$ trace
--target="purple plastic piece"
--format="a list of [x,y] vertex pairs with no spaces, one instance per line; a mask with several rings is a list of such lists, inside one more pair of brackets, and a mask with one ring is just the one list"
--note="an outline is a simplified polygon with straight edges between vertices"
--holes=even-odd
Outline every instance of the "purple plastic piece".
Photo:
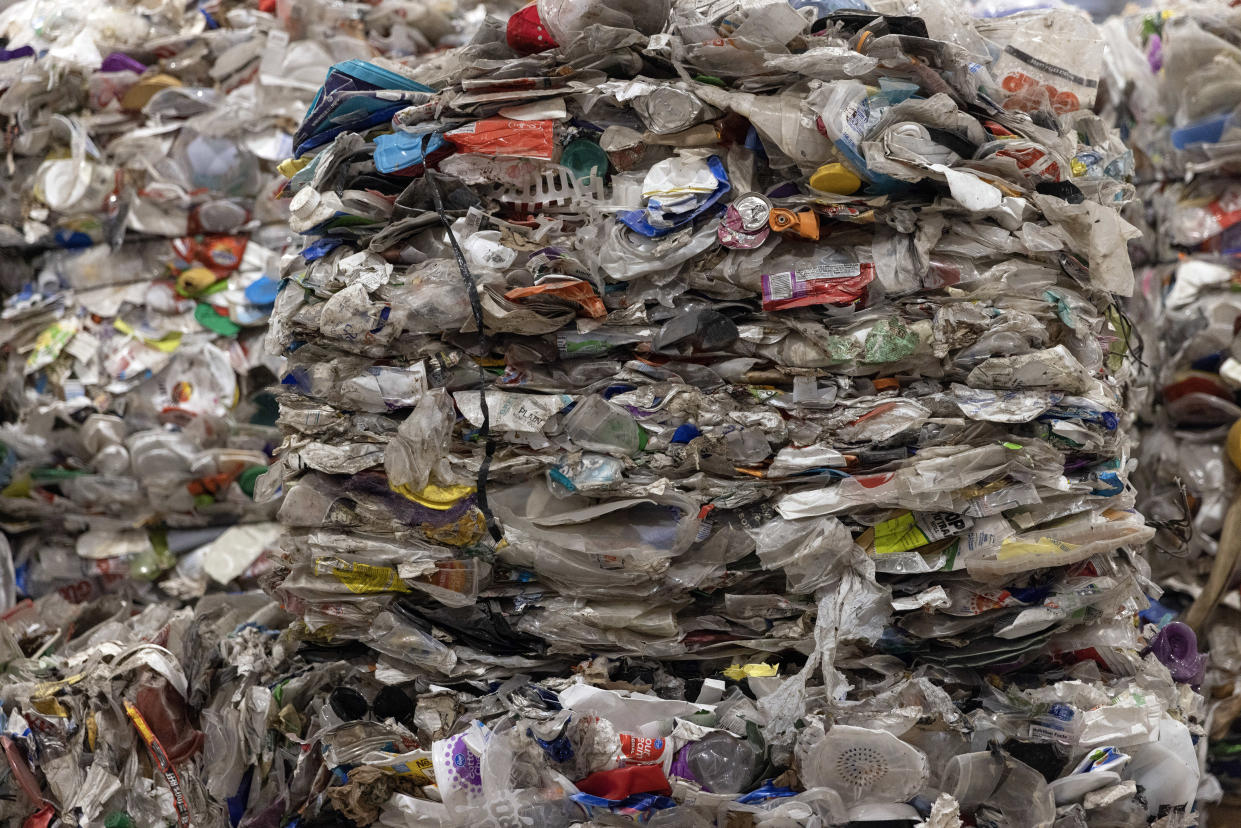
[[[686,745],[677,752],[669,768],[668,776],[673,777],[678,777],[701,784],[701,783],[690,769],[688,761],[690,745]],[[704,790],[710,791],[704,785]]]
[[0,62],[4,62],[25,57],[31,57],[37,55],[33,47],[26,45],[13,50],[4,49],[0,49]]
[[147,70],[146,65],[127,55],[118,52],[114,52],[105,57],[101,64],[100,71],[108,73],[126,71],[130,71],[141,74]]
[[1157,34],[1153,34],[1148,42],[1147,59],[1152,72],[1159,72],[1162,67],[1162,42],[1161,37]]
[[1174,680],[1192,684],[1200,684],[1203,679],[1207,657],[1198,652],[1196,635],[1192,629],[1184,623],[1173,621],[1164,626],[1152,640],[1148,648],[1162,664],[1168,667]]

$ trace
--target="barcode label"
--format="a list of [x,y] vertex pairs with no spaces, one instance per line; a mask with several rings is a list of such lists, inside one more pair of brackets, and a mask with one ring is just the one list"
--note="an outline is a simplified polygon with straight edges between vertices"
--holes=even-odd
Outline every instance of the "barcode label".
[[790,299],[793,295],[793,272],[783,272],[769,275],[764,277],[764,299],[772,300]]

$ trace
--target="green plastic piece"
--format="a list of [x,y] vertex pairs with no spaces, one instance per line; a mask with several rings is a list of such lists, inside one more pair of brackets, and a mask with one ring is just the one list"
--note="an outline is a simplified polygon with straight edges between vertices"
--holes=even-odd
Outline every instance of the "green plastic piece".
[[267,466],[255,465],[247,468],[241,473],[237,479],[238,485],[247,496],[253,498],[254,494],[254,488],[258,478],[267,472]]
[[218,334],[225,336],[237,336],[240,331],[240,327],[227,317],[220,314],[211,306],[205,303],[199,303],[196,308],[194,314],[196,320],[205,327]]

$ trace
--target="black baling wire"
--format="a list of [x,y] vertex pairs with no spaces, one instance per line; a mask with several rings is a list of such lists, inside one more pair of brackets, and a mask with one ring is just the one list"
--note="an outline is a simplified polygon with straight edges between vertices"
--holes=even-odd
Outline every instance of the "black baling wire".
[[[479,467],[476,484],[478,506],[483,515],[489,532],[493,539],[498,542],[502,539],[502,533],[487,502],[487,485],[490,467],[495,451],[495,443],[490,431],[490,421],[488,404],[486,398],[486,373],[481,361],[478,365],[479,381],[478,385],[480,406],[483,420],[479,434],[485,442],[484,455]],[[462,250],[451,227],[451,222],[445,211],[439,188],[432,175],[426,175],[434,205],[446,232],[447,237],[452,247],[461,276],[464,282],[480,342],[485,342],[483,313],[475,281],[469,269]]]

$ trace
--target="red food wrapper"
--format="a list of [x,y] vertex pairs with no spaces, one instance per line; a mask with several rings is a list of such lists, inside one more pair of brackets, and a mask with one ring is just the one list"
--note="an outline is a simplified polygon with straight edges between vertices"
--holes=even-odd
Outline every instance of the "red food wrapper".
[[456,147],[459,152],[496,156],[525,157],[551,161],[553,157],[555,148],[554,131],[554,120],[521,121],[498,117],[480,120],[444,134],[445,138]]
[[539,17],[536,3],[530,3],[511,16],[507,24],[506,37],[509,46],[521,55],[530,55],[551,49],[558,45]]
[[789,271],[762,275],[762,306],[764,311],[773,311],[818,304],[843,304],[853,302],[865,295],[867,286],[873,281],[875,273],[873,264],[864,262],[817,265],[800,271]]

